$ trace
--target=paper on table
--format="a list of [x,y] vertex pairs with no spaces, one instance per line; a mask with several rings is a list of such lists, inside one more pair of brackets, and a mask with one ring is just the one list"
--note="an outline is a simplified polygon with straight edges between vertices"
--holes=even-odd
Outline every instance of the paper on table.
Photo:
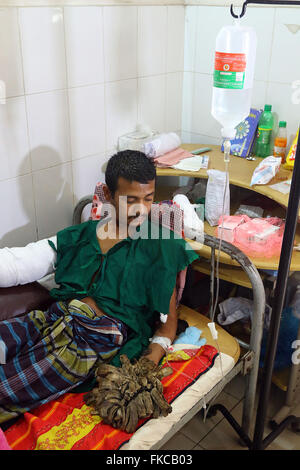
[[288,194],[290,192],[291,180],[287,180],[287,181],[280,182],[270,186],[270,188],[274,189],[284,194]]
[[187,171],[198,171],[201,169],[207,169],[208,165],[209,157],[208,155],[200,155],[198,156],[190,157],[182,160],[178,163],[174,165],[172,165],[172,168],[174,168]]

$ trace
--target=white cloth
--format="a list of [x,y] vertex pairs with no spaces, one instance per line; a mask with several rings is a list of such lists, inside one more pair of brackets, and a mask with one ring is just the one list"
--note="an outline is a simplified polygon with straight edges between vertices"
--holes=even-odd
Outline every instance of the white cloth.
[[[44,239],[36,242],[30,243],[24,247],[4,248],[0,250],[0,287],[11,287],[37,281],[47,275],[55,271],[56,253],[52,247],[48,244],[48,239]],[[56,247],[57,241],[56,236],[49,238]]]
[[206,155],[202,155],[204,156],[198,156],[186,158],[180,161],[179,163],[172,165],[172,168],[178,169],[186,171],[198,171],[201,169],[207,169],[208,165],[208,161],[209,157]]
[[177,194],[173,199],[174,202],[178,204],[183,212],[184,216],[184,232],[186,236],[200,243],[203,243],[204,237],[204,222],[200,219],[195,211],[195,205],[191,204],[189,200],[185,195],[181,194]]
[[173,132],[168,133],[164,133],[159,135],[151,141],[147,142],[143,145],[142,150],[149,158],[156,158],[169,152],[179,147],[181,143],[179,136]]

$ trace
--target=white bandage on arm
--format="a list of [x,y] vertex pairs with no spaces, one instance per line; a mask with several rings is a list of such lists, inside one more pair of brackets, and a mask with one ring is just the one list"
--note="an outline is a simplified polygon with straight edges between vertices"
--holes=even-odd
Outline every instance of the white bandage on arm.
[[165,351],[166,353],[170,347],[172,343],[170,338],[161,336],[154,336],[150,339],[151,343],[151,344],[156,343],[160,345]]
[[50,240],[57,247],[57,241],[56,236],[31,243],[23,247],[6,248],[0,249],[0,287],[10,287],[24,284],[36,281],[55,271],[56,255],[55,250],[49,245],[48,240]]

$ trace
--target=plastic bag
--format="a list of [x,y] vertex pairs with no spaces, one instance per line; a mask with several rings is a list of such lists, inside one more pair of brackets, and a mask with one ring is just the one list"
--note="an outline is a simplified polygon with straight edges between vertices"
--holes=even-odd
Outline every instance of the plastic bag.
[[267,258],[280,255],[285,224],[282,219],[274,217],[270,218],[255,218],[241,225],[236,228],[235,245],[239,248],[246,254],[250,256],[261,256]]
[[258,184],[267,184],[276,174],[279,170],[281,163],[281,157],[269,156],[262,161],[255,169],[253,173],[250,186]]
[[178,148],[181,144],[181,140],[177,134],[173,132],[165,133],[160,134],[150,141],[143,144],[142,151],[150,158],[156,158]]
[[230,243],[234,243],[235,239],[236,230],[239,225],[246,222],[250,220],[249,216],[243,215],[236,215],[232,216],[221,216],[219,220],[217,232],[218,238],[223,238],[221,239]]
[[[217,170],[207,170],[208,178],[209,176],[206,190],[205,205],[205,217],[208,222],[212,227],[218,225],[219,220],[222,215],[229,215],[230,211],[230,201],[229,180],[228,173]],[[223,210],[223,205],[224,207],[224,213]]]
[[295,168],[294,167],[295,158],[297,146],[298,139],[299,133],[299,129],[298,131],[295,138],[294,138],[293,142],[289,151],[286,159],[286,163],[284,164],[284,168],[291,169]]

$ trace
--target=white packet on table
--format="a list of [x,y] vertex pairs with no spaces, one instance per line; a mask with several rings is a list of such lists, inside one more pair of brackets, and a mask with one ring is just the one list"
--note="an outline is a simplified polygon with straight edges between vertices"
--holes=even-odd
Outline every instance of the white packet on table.
[[177,148],[181,145],[181,141],[178,135],[172,131],[168,133],[163,133],[157,136],[150,141],[143,144],[142,151],[150,158],[156,158]]
[[[208,178],[209,176],[206,190],[205,203],[205,217],[208,222],[212,227],[218,225],[219,220],[222,215],[230,215],[230,202],[229,179],[229,175],[226,179],[226,172],[210,169],[212,170],[207,170]],[[223,201],[224,203],[224,214],[223,211]]]
[[253,173],[250,186],[258,184],[267,184],[276,174],[279,170],[281,163],[281,157],[269,156],[262,161],[255,169]]

